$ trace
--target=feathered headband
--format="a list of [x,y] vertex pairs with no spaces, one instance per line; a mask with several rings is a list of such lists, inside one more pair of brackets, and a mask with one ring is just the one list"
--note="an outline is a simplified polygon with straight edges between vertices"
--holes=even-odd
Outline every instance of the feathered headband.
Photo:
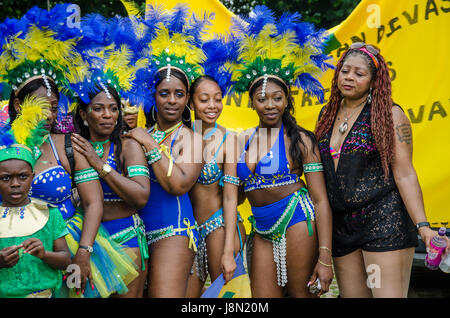
[[81,56],[73,49],[81,35],[80,30],[74,27],[67,26],[67,21],[72,12],[67,8],[69,4],[59,4],[49,11],[35,7],[29,10],[20,20],[14,19],[6,19],[0,26],[0,82],[7,82],[12,88],[16,94],[29,82],[36,78],[43,78],[47,88],[47,96],[51,93],[49,81],[53,81],[64,93],[68,93],[69,82],[78,81],[82,78],[85,68]]
[[214,16],[214,13],[205,13],[202,18],[198,18],[194,13],[189,18],[189,7],[185,4],[179,4],[171,11],[165,11],[160,7],[156,7],[149,5],[146,13],[147,21],[152,21],[156,31],[151,41],[147,42],[147,50],[143,50],[142,58],[148,58],[148,64],[144,75],[139,77],[139,86],[146,89],[147,102],[144,109],[147,114],[155,104],[154,100],[155,86],[156,82],[155,77],[157,73],[167,69],[165,80],[169,81],[173,70],[178,70],[185,76],[188,86],[199,76],[204,74],[204,70],[202,64],[207,58],[202,48],[203,41],[202,37]]
[[234,82],[233,90],[239,93],[248,92],[256,82],[263,78],[263,95],[265,92],[265,88],[268,78],[273,77],[280,79],[287,87],[294,86],[300,87],[306,92],[317,97],[322,101],[324,96],[322,84],[316,79],[326,69],[333,66],[324,62],[329,58],[322,53],[322,45],[325,34],[322,30],[316,31],[311,23],[300,22],[301,15],[297,13],[284,13],[277,22],[272,11],[264,6],[256,6],[247,18],[238,18],[233,20],[233,29],[239,38],[239,59],[233,66],[233,73],[232,78]]
[[11,159],[17,159],[27,161],[34,169],[34,165],[41,153],[39,148],[48,136],[48,132],[45,128],[46,120],[50,112],[50,104],[44,99],[30,95],[26,97],[24,101],[21,105],[21,112],[12,124],[4,122],[0,123],[0,162]]
[[[71,88],[76,96],[80,98],[87,105],[90,101],[89,95],[104,91],[109,99],[111,95],[108,87],[115,89],[120,96],[125,95],[133,89],[137,70],[146,67],[146,60],[138,58],[137,53],[143,48],[142,39],[140,39],[134,34],[131,21],[127,18],[118,17],[108,20],[98,14],[89,14],[81,19],[81,29],[84,35],[83,39],[79,42],[76,48],[88,66],[88,71],[83,81],[71,84]],[[133,100],[134,95],[125,96],[135,105],[144,102]]]

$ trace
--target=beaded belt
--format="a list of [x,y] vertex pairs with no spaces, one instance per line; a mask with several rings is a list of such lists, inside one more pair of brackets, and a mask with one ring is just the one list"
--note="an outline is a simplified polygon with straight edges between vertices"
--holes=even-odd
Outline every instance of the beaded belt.
[[271,228],[267,230],[258,230],[256,226],[256,221],[254,217],[250,215],[249,220],[252,226],[251,235],[254,235],[255,232],[265,239],[272,241],[274,258],[277,268],[277,280],[278,285],[284,287],[287,283],[286,249],[286,234],[287,228],[293,216],[297,206],[300,202],[303,211],[304,211],[307,223],[309,236],[313,235],[311,220],[314,220],[314,211],[312,206],[310,203],[308,191],[306,188],[302,188],[293,194],[281,216]]
[[122,245],[128,241],[136,237],[138,241],[139,248],[141,256],[141,270],[144,271],[145,269],[145,260],[149,258],[148,244],[146,238],[144,225],[141,218],[136,214],[132,215],[134,222],[134,226],[130,226],[110,236],[111,239],[117,243]]
[[[203,281],[205,281],[208,273],[207,254],[206,239],[208,235],[217,229],[224,226],[223,209],[221,208],[216,212],[205,222],[197,227],[198,233],[199,233],[198,252],[196,255],[196,260],[197,274],[199,278]],[[238,212],[238,222],[242,222],[243,220]]]

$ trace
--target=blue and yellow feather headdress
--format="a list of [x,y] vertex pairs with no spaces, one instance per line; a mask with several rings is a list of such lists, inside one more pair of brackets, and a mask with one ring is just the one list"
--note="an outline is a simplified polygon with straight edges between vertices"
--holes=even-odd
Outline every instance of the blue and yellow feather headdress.
[[59,4],[49,11],[35,7],[29,10],[20,20],[14,19],[6,19],[0,26],[0,82],[5,82],[9,84],[16,94],[29,82],[36,78],[41,78],[45,81],[49,95],[51,91],[47,81],[53,81],[64,94],[69,92],[68,87],[70,82],[79,81],[83,76],[85,66],[80,55],[73,49],[81,35],[80,30],[74,27],[70,27],[66,24],[72,13],[68,8],[68,4]]
[[81,19],[81,30],[84,35],[82,40],[78,44],[76,48],[88,66],[88,71],[83,81],[71,84],[71,88],[76,96],[80,98],[87,105],[90,101],[89,95],[103,91],[111,98],[108,86],[116,90],[119,95],[128,100],[134,105],[144,104],[141,96],[131,92],[135,89],[136,72],[147,66],[147,60],[143,59],[138,56],[138,52],[144,49],[145,38],[134,32],[134,24],[129,18],[115,17],[109,20],[98,14],[89,14]]
[[155,27],[151,40],[147,42],[147,49],[142,51],[142,58],[148,59],[148,64],[144,74],[138,78],[140,88],[145,89],[146,101],[144,109],[147,114],[155,104],[154,97],[156,80],[155,75],[163,70],[167,70],[167,80],[170,80],[171,71],[175,69],[181,72],[186,78],[188,86],[199,76],[204,74],[204,69],[202,64],[207,58],[202,48],[203,42],[202,37],[214,17],[214,13],[205,13],[200,17],[190,13],[189,7],[185,4],[180,4],[170,11],[166,11],[161,7],[157,7],[149,5],[146,12],[147,21],[151,21]]
[[47,100],[30,95],[26,97],[24,101],[21,105],[21,111],[13,123],[5,122],[0,123],[0,162],[11,159],[17,159],[27,161],[34,169],[34,165],[41,153],[39,148],[48,136],[48,132],[44,127],[47,118],[50,112],[50,105]]
[[322,85],[317,79],[330,65],[324,62],[328,58],[322,52],[322,45],[325,35],[323,30],[316,31],[311,23],[300,22],[301,15],[297,13],[284,13],[278,21],[271,10],[264,6],[256,6],[248,17],[241,17],[233,19],[233,29],[239,38],[239,59],[233,66],[233,74],[232,78],[234,82],[233,88],[236,93],[243,93],[249,91],[258,80],[263,79],[265,84],[269,77],[276,77],[285,83],[287,87],[294,86],[300,87],[309,94],[317,97],[322,102],[324,94]]

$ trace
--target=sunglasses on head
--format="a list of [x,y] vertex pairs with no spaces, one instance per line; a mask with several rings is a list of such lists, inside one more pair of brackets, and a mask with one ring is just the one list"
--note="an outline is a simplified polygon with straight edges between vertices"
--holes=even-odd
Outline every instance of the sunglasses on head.
[[350,49],[356,49],[361,51],[365,53],[371,58],[374,63],[376,68],[378,68],[378,60],[376,57],[376,55],[378,55],[380,51],[379,49],[371,45],[367,44],[363,42],[356,42],[352,44],[351,44],[349,48]]

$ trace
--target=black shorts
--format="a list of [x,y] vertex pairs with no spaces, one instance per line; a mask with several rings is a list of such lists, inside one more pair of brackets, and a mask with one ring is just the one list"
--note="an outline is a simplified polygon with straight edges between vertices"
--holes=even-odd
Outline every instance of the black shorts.
[[398,250],[418,246],[417,231],[397,190],[393,190],[379,200],[369,204],[360,210],[344,213],[333,213],[333,257],[338,257],[347,255],[360,248],[365,251],[376,252],[381,252]]

